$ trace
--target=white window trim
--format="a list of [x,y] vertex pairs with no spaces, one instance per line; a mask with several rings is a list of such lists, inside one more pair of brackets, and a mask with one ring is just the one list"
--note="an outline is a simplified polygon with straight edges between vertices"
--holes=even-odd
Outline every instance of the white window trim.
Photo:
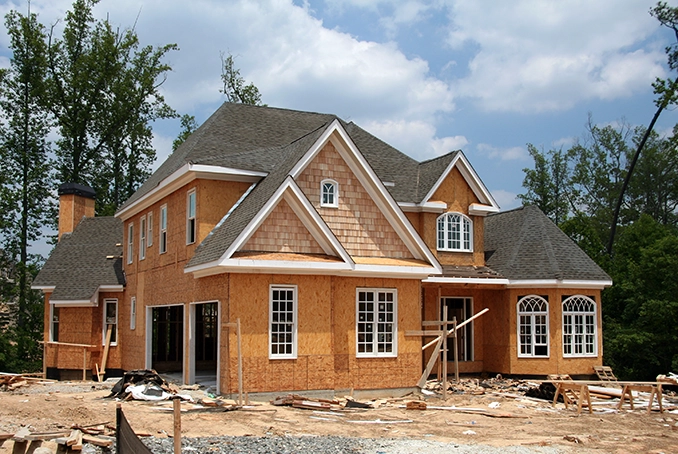
[[[474,248],[474,229],[473,220],[464,214],[457,212],[447,212],[439,216],[436,220],[436,245],[438,251],[459,252],[473,252]],[[451,232],[447,227],[448,224],[447,217],[456,215],[460,217],[459,225],[460,229],[460,248],[452,248],[448,247]],[[464,239],[464,221],[467,221],[469,226],[469,248],[464,247],[465,240]],[[445,217],[444,238],[443,247],[440,246],[440,221]]]
[[109,299],[104,299],[103,310],[103,315],[102,338],[102,345],[105,346],[106,340],[107,322],[106,311],[108,303],[115,303],[116,307],[115,328],[115,341],[111,341],[110,346],[116,346],[119,334],[118,324],[119,314],[119,310],[118,299],[111,298]]
[[[355,314],[355,339],[356,357],[361,358],[394,357],[398,357],[398,296],[397,289],[391,288],[356,288],[355,301],[356,299]],[[372,342],[374,347],[372,352],[358,352],[359,336],[358,324],[362,322],[359,319],[359,292],[371,292],[375,293],[375,310],[374,327],[373,332],[374,336]],[[393,347],[391,352],[378,352],[376,346],[378,343],[378,330],[376,326],[379,323],[378,318],[378,299],[377,294],[380,292],[393,293],[393,316],[392,343]]]
[[133,254],[134,227],[133,221],[132,223],[131,221],[128,226],[127,251],[127,264],[132,264],[134,259]]
[[[296,285],[270,285],[269,290],[269,321],[268,330],[269,334],[268,339],[268,345],[269,359],[297,359],[298,333],[298,289]],[[272,342],[272,334],[271,326],[273,323],[273,294],[274,290],[289,290],[293,290],[293,317],[292,340],[292,352],[289,354],[273,354],[271,350]]]
[[139,247],[139,260],[144,260],[146,255],[146,241],[147,235],[146,216],[141,216],[140,221],[140,227],[139,232],[140,236]]
[[[578,294],[567,297],[562,303],[562,312],[563,356],[567,358],[584,357],[598,357],[598,324],[597,309],[598,307],[595,300],[585,295]],[[573,339],[572,344],[572,353],[565,353],[565,335],[565,319],[568,315],[573,317],[577,315],[589,316],[593,316],[593,353],[585,353],[586,345],[586,333],[582,332],[583,340],[582,346],[583,350],[583,353],[575,353],[575,343]],[[593,307],[593,311],[565,311],[565,305],[574,299],[583,299],[590,303]],[[584,332],[586,328],[586,322],[584,317]],[[574,337],[574,332],[570,335]]]
[[[530,294],[519,299],[516,305],[517,352],[517,356],[520,358],[550,358],[551,349],[550,345],[549,304],[548,300],[538,295]],[[535,343],[535,329],[534,316],[537,315],[546,315],[546,341],[547,355],[535,355],[535,346],[540,344]],[[531,339],[530,344],[532,348],[532,354],[527,354],[521,353],[521,333],[520,331],[521,325],[520,315],[530,315]],[[535,298],[543,301],[546,307],[546,311],[534,312],[524,312],[520,310],[521,303],[527,299],[532,299]]]
[[137,303],[135,296],[132,296],[130,302],[130,330],[135,330],[136,326]]
[[[168,215],[167,204],[161,206],[160,210],[159,233],[159,253],[162,254],[166,253],[168,248],[167,228],[168,220]],[[163,216],[165,224],[163,228]]]
[[[339,204],[338,205],[339,193],[339,186],[338,182],[332,179],[325,179],[321,181],[320,188],[320,206],[323,207],[334,208],[338,208]],[[325,184],[332,184],[334,190],[333,199],[333,203],[324,203]]]
[[154,212],[150,211],[147,216],[147,247],[151,247],[153,244],[153,213]]
[[[49,319],[50,317],[49,326],[49,341],[52,342],[58,342],[58,335],[55,341],[55,335],[54,328],[55,325],[54,320],[54,313],[55,309],[59,310],[59,308],[56,308],[54,304],[50,304]],[[60,324],[60,320],[59,319],[56,323],[57,327],[57,335],[58,333],[58,325]]]
[[[197,213],[197,202],[196,189],[194,188],[188,191],[186,201],[186,243],[187,245],[196,243],[197,238],[197,223],[196,219]],[[194,206],[193,207],[193,216],[190,215],[191,207],[191,197],[193,197]],[[189,235],[191,230],[190,227],[191,221],[193,224],[193,238],[191,239]]]

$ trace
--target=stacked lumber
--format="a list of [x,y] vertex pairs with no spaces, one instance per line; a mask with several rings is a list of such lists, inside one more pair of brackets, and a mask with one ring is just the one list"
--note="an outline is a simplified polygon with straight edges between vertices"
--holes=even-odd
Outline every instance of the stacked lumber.
[[295,408],[314,410],[330,410],[334,404],[339,406],[340,402],[336,400],[320,399],[309,398],[307,397],[294,394],[289,394],[285,396],[280,396],[271,401],[271,404],[275,406],[291,406]]
[[37,374],[20,374],[0,372],[0,389],[12,391],[23,386],[25,386],[33,382],[42,382],[45,380],[40,376],[34,376]]
[[23,427],[13,434],[0,434],[0,440],[4,440],[11,439],[17,447],[25,445],[29,442],[40,441],[51,441],[63,446],[66,451],[82,451],[83,447],[83,443],[87,443],[106,448],[110,447],[114,441],[114,430],[109,426],[104,423],[85,427],[74,425],[71,429],[67,429],[48,432],[31,432],[29,428]]

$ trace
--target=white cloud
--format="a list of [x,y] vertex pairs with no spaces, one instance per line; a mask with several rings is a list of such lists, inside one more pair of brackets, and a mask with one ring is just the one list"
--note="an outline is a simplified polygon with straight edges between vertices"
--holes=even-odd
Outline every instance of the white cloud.
[[493,197],[502,210],[503,211],[509,210],[517,207],[521,205],[521,201],[517,198],[517,194],[512,192],[501,189],[497,189],[495,190],[490,190]]
[[498,148],[488,144],[480,143],[476,146],[476,150],[480,153],[487,156],[492,159],[498,159],[502,161],[523,160],[529,158],[529,156],[525,148],[519,147]]
[[430,159],[459,149],[469,143],[465,136],[436,137],[436,128],[429,123],[421,121],[390,120],[367,122],[361,125],[366,130],[403,152],[419,160]]
[[476,100],[483,109],[494,111],[517,111],[524,112],[565,110],[582,101],[596,99],[610,100],[629,96],[640,91],[648,91],[654,78],[665,74],[662,64],[665,60],[662,44],[642,42],[657,29],[658,23],[647,13],[655,0],[613,0],[553,2],[549,0],[501,2],[486,0],[456,0],[450,7],[451,20],[448,41],[451,48],[459,50],[470,44],[479,48],[468,64],[469,75],[460,81],[460,93]]

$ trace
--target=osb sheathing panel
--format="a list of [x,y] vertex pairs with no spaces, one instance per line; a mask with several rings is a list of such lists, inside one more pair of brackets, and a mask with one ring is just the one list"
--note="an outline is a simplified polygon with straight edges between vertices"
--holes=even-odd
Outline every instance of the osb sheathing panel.
[[479,203],[479,201],[459,171],[454,167],[432,196],[430,201],[446,202],[447,206],[447,212],[458,212],[468,216],[473,222],[473,252],[469,253],[437,251],[437,218],[441,214],[431,213],[422,213],[422,228],[418,229],[428,247],[435,253],[438,259],[443,264],[484,266],[484,218],[479,216],[469,216],[469,206],[474,203]]
[[[275,391],[301,389],[326,389],[352,387],[358,389],[412,386],[416,381],[420,372],[419,343],[403,336],[404,329],[416,329],[420,322],[419,281],[378,279],[357,279],[326,276],[292,276],[231,274],[230,279],[230,319],[241,318],[244,359],[243,365],[245,389],[249,392]],[[357,287],[372,288],[398,288],[398,358],[355,358],[355,300]],[[273,285],[297,285],[298,311],[298,344],[297,359],[268,359],[269,287]],[[237,390],[237,354],[235,334],[229,333],[230,371],[230,393]]]
[[198,224],[198,232],[196,244],[200,244],[230,209],[247,190],[250,187],[251,183],[220,181],[200,179],[193,183],[196,190],[196,217]]
[[[511,319],[509,333],[510,337],[511,365],[508,373],[522,375],[568,374],[573,375],[590,375],[594,373],[593,366],[602,364],[602,320],[599,290],[565,289],[510,289]],[[562,296],[583,295],[594,297],[597,308],[597,328],[598,356],[594,357],[563,358],[562,329]],[[549,358],[518,358],[517,321],[517,302],[520,297],[533,294],[548,297],[549,309]]]
[[[307,197],[351,256],[406,258],[414,258],[410,252],[368,193],[332,144],[328,142],[297,178],[297,183]],[[332,179],[338,183],[338,208],[320,207],[321,182],[326,179]]]
[[488,313],[482,316],[485,325],[484,336],[484,349],[487,353],[484,357],[484,370],[488,372],[507,373],[510,368],[510,332],[515,330],[511,324],[511,314],[512,310],[509,301],[509,292],[506,290],[496,290],[494,291],[488,291],[488,296],[484,301],[486,305],[489,309]]
[[278,252],[285,253],[294,252],[308,254],[325,254],[323,250],[286,201],[282,199],[274,208],[252,236],[239,250],[244,251]]
[[71,233],[79,223],[83,217],[87,216],[89,217],[94,216],[95,204],[94,199],[78,196],[74,194],[66,194],[59,197],[59,238],[64,233]]

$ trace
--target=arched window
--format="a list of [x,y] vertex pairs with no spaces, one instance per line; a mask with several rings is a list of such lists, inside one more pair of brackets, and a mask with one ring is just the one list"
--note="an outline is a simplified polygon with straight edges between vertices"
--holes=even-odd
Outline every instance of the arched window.
[[472,239],[473,226],[472,221],[467,217],[459,213],[447,213],[440,216],[437,221],[437,230],[438,236],[437,249],[443,251],[456,251],[473,252],[473,237]]
[[518,334],[518,357],[549,357],[548,320],[548,303],[545,298],[535,295],[530,295],[521,298],[518,302],[517,306]]
[[581,295],[575,295],[569,297],[563,301],[563,356],[597,356],[597,330],[596,303],[591,298]]
[[333,180],[326,179],[321,182],[321,188],[320,207],[338,207],[338,183]]

